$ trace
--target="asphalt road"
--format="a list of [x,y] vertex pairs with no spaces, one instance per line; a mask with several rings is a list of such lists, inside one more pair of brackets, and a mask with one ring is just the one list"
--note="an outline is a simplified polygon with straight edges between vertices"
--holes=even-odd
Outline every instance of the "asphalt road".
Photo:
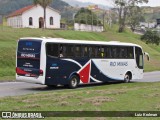
[[144,75],[143,79],[137,80],[133,80],[133,82],[159,82],[160,80],[160,71],[156,71],[154,72],[148,72],[144,73]]
[[[32,94],[45,91],[55,91],[67,89],[65,87],[51,88],[48,87],[44,85],[35,84],[20,82],[3,82],[1,83],[0,84],[0,97],[11,96],[16,96],[28,94]],[[144,78],[140,80],[135,80],[131,82],[159,82],[160,80],[160,71],[156,71],[158,72],[152,72],[144,73]],[[78,88],[82,88],[86,86],[86,85],[85,86],[81,86]],[[89,85],[86,87],[91,86],[97,86],[95,85]]]

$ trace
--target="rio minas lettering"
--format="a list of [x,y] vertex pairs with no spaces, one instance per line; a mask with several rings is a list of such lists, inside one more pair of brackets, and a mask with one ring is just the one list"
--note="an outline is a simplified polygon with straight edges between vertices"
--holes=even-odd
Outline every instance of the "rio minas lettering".
[[110,66],[114,66],[112,67],[117,66],[128,66],[128,62],[110,62]]

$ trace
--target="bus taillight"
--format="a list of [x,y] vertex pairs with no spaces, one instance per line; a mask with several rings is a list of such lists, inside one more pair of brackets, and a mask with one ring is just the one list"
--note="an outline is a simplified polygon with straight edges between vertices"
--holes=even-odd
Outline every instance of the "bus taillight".
[[43,76],[43,70],[40,69],[39,71],[39,75],[42,76]]

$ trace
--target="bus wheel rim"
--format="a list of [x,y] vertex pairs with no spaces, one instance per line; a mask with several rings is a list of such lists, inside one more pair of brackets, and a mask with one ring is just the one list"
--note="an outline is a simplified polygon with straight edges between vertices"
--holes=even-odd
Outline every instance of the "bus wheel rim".
[[77,84],[77,79],[75,78],[73,78],[71,82],[71,85],[75,87]]
[[130,79],[129,80],[129,75],[125,75],[125,81],[129,81]]

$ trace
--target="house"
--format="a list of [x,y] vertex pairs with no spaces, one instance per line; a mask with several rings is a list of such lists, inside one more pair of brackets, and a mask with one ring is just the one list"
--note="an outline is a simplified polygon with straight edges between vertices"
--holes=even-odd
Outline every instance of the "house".
[[[11,13],[11,14],[7,16],[7,25],[15,28],[43,28],[44,26],[44,10],[42,6],[38,5],[29,5],[31,6],[27,6]],[[46,28],[60,28],[60,21],[61,17],[60,12],[50,7],[47,7],[46,10]]]
[[140,24],[141,28],[145,29],[146,28],[155,28],[156,22],[151,22],[153,23],[149,22],[151,23],[144,22],[140,22]]

